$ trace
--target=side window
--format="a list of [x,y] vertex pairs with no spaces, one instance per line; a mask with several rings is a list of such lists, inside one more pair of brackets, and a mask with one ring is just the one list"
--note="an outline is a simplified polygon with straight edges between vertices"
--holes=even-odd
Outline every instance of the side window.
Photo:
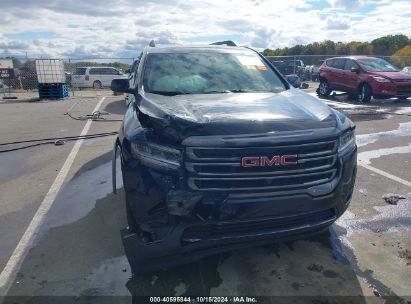
[[341,58],[336,58],[334,59],[329,59],[326,61],[326,65],[329,67],[337,69],[344,69],[345,59]]
[[335,59],[329,59],[327,60],[326,61],[326,66],[331,67],[333,68],[335,63]]
[[100,68],[91,68],[89,72],[90,75],[99,75],[103,74],[102,71],[102,69]]
[[335,63],[333,67],[337,69],[344,69],[345,61],[345,59],[335,59]]
[[119,71],[113,68],[110,68],[109,70],[111,75],[119,75],[120,74]]
[[345,63],[344,70],[348,70],[349,71],[353,68],[358,68],[358,66],[353,60],[349,59],[347,59]]
[[87,68],[75,68],[74,72],[73,70],[73,75],[85,75],[86,73]]

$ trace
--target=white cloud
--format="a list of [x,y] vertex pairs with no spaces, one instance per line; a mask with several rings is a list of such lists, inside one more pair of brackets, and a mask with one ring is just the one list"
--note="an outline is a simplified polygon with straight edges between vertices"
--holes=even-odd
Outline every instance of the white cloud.
[[0,39],[0,49],[11,50],[21,50],[25,49],[29,47],[29,44],[23,41],[17,40]]
[[[297,43],[306,43],[328,39],[337,41],[370,40],[386,34],[402,33],[411,36],[411,17],[406,13],[411,11],[411,3],[407,1],[374,0],[375,9],[363,13],[366,4],[365,0],[328,0],[314,1],[294,0],[282,1],[262,0],[256,1],[240,0],[232,1],[210,0],[197,1],[157,0],[105,0],[103,6],[99,0],[77,1],[49,0],[2,0],[2,10],[0,42],[0,55],[5,52],[9,54],[22,55],[27,51],[29,56],[78,57],[135,57],[152,38],[163,43],[190,43],[207,42],[222,38],[235,40],[258,48],[291,46]],[[350,9],[349,16],[344,10]]]
[[326,29],[331,30],[346,30],[350,28],[350,19],[347,17],[342,16],[344,15],[339,15],[335,16],[328,16],[325,21],[326,25]]
[[360,0],[328,0],[330,4],[334,7],[344,8],[349,9],[351,9],[359,7],[362,3],[362,1]]

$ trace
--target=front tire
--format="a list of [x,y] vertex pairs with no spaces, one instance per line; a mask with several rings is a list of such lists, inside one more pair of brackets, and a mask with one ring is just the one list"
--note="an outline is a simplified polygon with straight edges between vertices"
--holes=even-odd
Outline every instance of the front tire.
[[367,84],[363,84],[359,89],[358,96],[358,101],[364,103],[369,103],[371,99],[372,95],[372,91],[371,87]]
[[332,91],[327,81],[328,80],[322,79],[321,78],[319,86],[317,91],[318,95],[326,97],[330,95],[331,91]]
[[93,89],[101,89],[102,87],[102,83],[99,81],[94,81],[93,84]]

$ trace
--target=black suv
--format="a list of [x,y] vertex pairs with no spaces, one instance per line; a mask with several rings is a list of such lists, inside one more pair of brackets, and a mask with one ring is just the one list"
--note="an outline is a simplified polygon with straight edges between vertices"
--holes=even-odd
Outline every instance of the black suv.
[[129,105],[115,145],[115,157],[113,163],[113,185],[116,189],[116,157],[120,156],[127,211],[128,227],[121,232],[127,257],[134,273],[145,272],[195,260],[206,255],[246,245],[258,245],[280,240],[299,238],[321,232],[333,223],[347,208],[351,198],[356,174],[356,148],[353,123],[345,116],[314,97],[293,88],[261,54],[249,48],[223,45],[158,47],[151,44],[143,52],[131,84],[125,79],[112,80],[112,91],[133,94],[135,99]]

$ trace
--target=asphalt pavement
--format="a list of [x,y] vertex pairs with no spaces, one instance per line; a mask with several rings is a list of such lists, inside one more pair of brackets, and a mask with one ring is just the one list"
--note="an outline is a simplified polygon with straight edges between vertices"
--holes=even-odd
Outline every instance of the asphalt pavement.
[[[197,262],[164,271],[132,277],[122,246],[119,231],[126,226],[123,189],[120,181],[117,196],[111,193],[111,161],[114,136],[67,142],[63,146],[51,144],[0,154],[0,290],[9,296],[4,303],[45,303],[49,296],[57,296],[80,303],[100,303],[103,298],[112,303],[119,302],[130,303],[132,296],[181,296],[185,295],[218,296],[325,296],[329,304],[338,296],[350,296],[344,302],[375,303],[411,301],[411,130],[411,101],[377,100],[365,105],[351,101],[342,93],[323,101],[346,114],[357,124],[356,132],[359,149],[357,182],[349,209],[327,232],[313,238],[243,249],[205,258]],[[72,136],[118,131],[121,121],[126,108],[123,96],[113,96],[110,91],[102,90],[95,93],[72,97],[64,101],[9,101],[0,103],[0,143],[38,138]],[[99,111],[109,113],[103,116],[111,121],[97,121],[75,120],[64,114],[69,111],[74,118],[91,113],[98,107]],[[382,197],[390,193],[404,196],[395,204],[389,204]],[[313,89],[307,91],[314,95]]]

